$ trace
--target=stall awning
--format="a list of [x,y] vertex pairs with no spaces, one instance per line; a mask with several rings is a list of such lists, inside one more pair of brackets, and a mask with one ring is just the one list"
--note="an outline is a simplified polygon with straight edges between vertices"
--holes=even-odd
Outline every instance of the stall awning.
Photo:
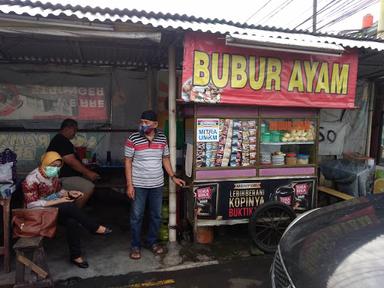
[[75,30],[70,31],[68,30],[61,29],[26,27],[0,27],[0,33],[18,35],[22,35],[51,36],[77,39],[81,38],[84,39],[118,39],[144,41],[148,41],[153,42],[157,44],[161,42],[161,32],[113,32],[109,31]]

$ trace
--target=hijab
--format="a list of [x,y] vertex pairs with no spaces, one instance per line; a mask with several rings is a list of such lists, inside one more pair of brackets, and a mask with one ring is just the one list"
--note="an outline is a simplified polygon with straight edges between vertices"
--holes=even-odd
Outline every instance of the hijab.
[[63,161],[62,158],[57,152],[53,151],[49,151],[42,155],[41,160],[41,164],[40,166],[43,170],[52,163],[56,161],[56,160],[60,160],[62,164]]

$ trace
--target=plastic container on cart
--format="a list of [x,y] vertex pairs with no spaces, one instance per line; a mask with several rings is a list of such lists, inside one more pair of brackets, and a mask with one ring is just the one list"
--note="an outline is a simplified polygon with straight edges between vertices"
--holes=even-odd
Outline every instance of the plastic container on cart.
[[267,132],[267,125],[265,123],[261,123],[261,132],[262,134],[266,132]]
[[307,154],[298,154],[297,157],[297,164],[309,164],[309,155]]
[[338,159],[324,162],[320,164],[320,169],[325,178],[328,180],[334,181],[337,190],[345,193],[355,197],[364,196],[368,194],[372,193],[374,177],[374,167],[370,167],[367,165],[361,162],[344,159]]
[[296,153],[287,153],[286,158],[286,164],[289,165],[295,165],[297,164],[297,160]]
[[76,153],[80,160],[82,160],[87,157],[86,156],[87,147],[81,146],[77,147],[75,147]]
[[277,155],[272,155],[272,164],[275,165],[284,165],[285,163],[285,156],[284,154],[281,154]]
[[262,134],[261,139],[263,143],[270,143],[271,141],[271,133],[267,132],[263,133]]
[[281,134],[280,131],[272,131],[271,134],[271,142],[280,142],[281,138]]

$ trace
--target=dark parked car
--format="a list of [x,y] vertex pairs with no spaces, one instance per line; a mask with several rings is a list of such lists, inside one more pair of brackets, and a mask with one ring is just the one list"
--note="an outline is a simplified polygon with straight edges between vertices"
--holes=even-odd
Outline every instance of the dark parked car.
[[288,227],[284,233],[279,243],[271,270],[272,287],[277,288],[380,288],[384,287],[384,193],[383,193],[342,202],[322,208],[311,210],[295,219]]

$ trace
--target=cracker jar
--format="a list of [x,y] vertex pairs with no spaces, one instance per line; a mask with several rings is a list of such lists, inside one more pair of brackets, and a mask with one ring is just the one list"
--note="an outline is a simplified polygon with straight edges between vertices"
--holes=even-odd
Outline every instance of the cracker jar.
[[296,153],[288,153],[286,159],[286,164],[289,165],[295,165],[297,164],[297,160]]

